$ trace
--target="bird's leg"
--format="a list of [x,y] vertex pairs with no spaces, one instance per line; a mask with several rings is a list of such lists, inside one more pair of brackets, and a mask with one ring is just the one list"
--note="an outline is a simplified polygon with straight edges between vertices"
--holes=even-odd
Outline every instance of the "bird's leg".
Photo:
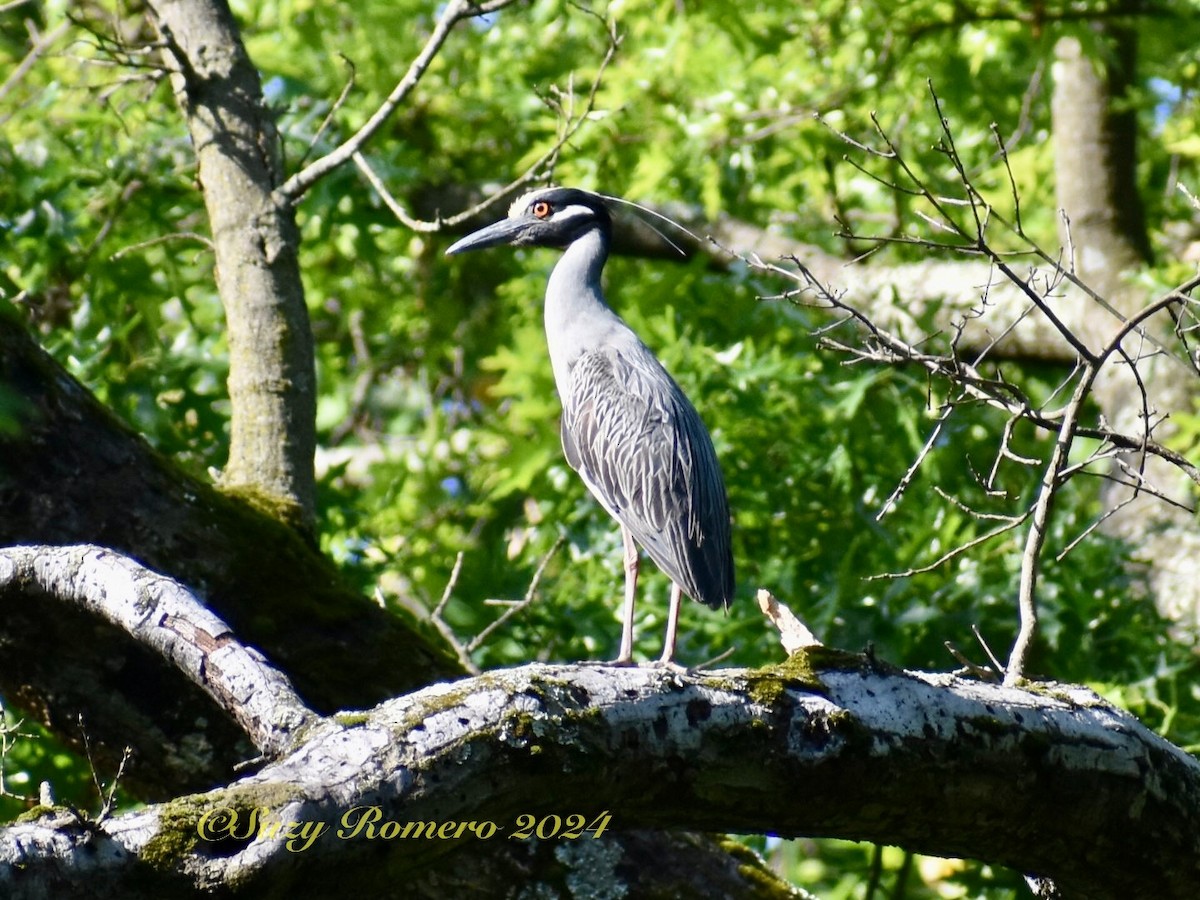
[[625,592],[623,612],[623,628],[619,656],[613,661],[618,664],[629,664],[632,660],[633,623],[636,589],[639,567],[639,553],[630,531],[622,524],[621,529],[624,546]]
[[681,602],[681,589],[678,584],[672,582],[669,605],[667,625],[663,653],[660,659],[660,665],[667,665],[671,664],[675,649],[677,628]]

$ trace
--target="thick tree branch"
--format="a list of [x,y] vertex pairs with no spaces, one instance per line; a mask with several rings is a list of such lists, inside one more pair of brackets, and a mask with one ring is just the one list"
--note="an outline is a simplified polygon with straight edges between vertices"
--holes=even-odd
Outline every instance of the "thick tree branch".
[[[9,319],[0,318],[0,390],[20,402],[11,412],[15,433],[0,434],[0,545],[98,543],[194,588],[215,614],[287,672],[301,695],[319,712],[370,705],[438,679],[462,674],[453,657],[400,615],[384,610],[344,582],[331,563],[291,528],[177,469],[120,422]],[[0,693],[69,740],[79,742],[78,714],[85,711],[87,730],[103,764],[114,768],[124,747],[133,744],[136,755],[125,783],[149,799],[225,782],[232,766],[254,753],[234,724],[213,712],[212,703],[121,629],[99,625],[94,617],[59,604],[33,601],[16,585],[0,595]]]
[[[931,674],[883,670],[866,657],[812,649],[775,670],[683,674],[656,668],[528,666],[428,688],[365,713],[319,723],[295,752],[222,790],[121,816],[89,829],[72,829],[54,815],[0,830],[0,860],[22,864],[0,868],[0,889],[11,898],[47,872],[65,886],[104,885],[108,896],[145,896],[134,890],[147,865],[162,879],[198,887],[236,884],[241,892],[335,889],[349,868],[374,870],[379,885],[412,878],[450,853],[473,853],[495,841],[511,844],[524,815],[565,828],[572,813],[614,829],[668,824],[703,829],[836,836],[896,844],[924,852],[984,859],[1054,879],[1067,897],[1191,899],[1200,888],[1200,764],[1084,689],[1051,685],[1029,692]],[[246,834],[280,822],[310,823],[291,845],[279,831]],[[401,837],[406,823],[435,823],[442,837]],[[498,831],[486,841],[470,835],[468,823],[494,822]],[[564,844],[583,849],[594,838],[586,831]]]
[[266,754],[278,754],[291,746],[297,735],[317,717],[304,705],[285,676],[266,662],[262,655],[239,642],[227,626],[178,582],[150,571],[126,557],[100,547],[83,545],[57,548],[32,546],[0,549],[0,596],[20,594],[25,603],[68,603],[126,632],[136,643],[153,650],[187,676],[240,725],[257,749]]
[[[208,607],[287,671],[306,700],[322,711],[369,704],[459,672],[452,658],[408,626],[406,620],[344,586],[330,564],[291,529],[175,469],[108,412],[10,320],[0,318],[0,388],[21,403],[10,411],[17,431],[0,437],[0,544],[99,541],[201,589]],[[77,746],[81,741],[80,716],[100,772],[114,774],[126,745],[135,754],[120,784],[142,800],[154,800],[228,783],[236,766],[257,755],[239,727],[173,665],[117,627],[70,603],[49,602],[43,590],[13,581],[0,594],[0,694]],[[725,847],[712,839],[656,832],[625,833],[602,850],[602,868],[584,844],[555,851],[553,844],[506,842],[432,864],[410,883],[413,897],[442,897],[474,891],[479,884],[506,884],[617,877],[644,895],[702,895],[706,885],[726,896],[754,896],[760,882],[776,885],[762,896],[785,896],[785,889]],[[13,879],[15,895],[95,898],[110,889],[108,896],[179,896],[180,882],[128,857],[131,869],[106,888],[79,875],[98,861],[87,852],[39,868],[38,873],[1,866]],[[124,853],[90,824],[62,812],[53,831],[30,833],[18,852],[36,856],[78,844]],[[170,822],[187,804],[156,807],[151,820]],[[376,870],[367,866],[361,871],[344,870],[341,888]],[[136,817],[111,826],[136,832],[143,826]],[[150,844],[151,857],[172,845]]]

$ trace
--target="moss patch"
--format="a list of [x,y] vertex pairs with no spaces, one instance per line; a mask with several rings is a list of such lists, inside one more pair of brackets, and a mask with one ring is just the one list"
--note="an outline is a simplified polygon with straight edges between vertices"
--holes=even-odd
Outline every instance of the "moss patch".
[[825,671],[843,671],[861,669],[867,662],[862,655],[818,645],[797,650],[780,663],[758,669],[750,675],[749,691],[751,698],[757,703],[767,706],[773,706],[787,689],[798,689],[824,696],[827,691],[820,674]]
[[192,852],[200,839],[198,826],[201,816],[212,806],[208,799],[200,796],[192,796],[177,799],[164,805],[159,815],[159,825],[157,833],[147,843],[141,856],[144,862],[161,871],[171,871],[177,868],[180,860]]
[[19,814],[14,821],[18,823],[27,823],[35,821],[43,816],[52,815],[60,811],[65,811],[65,808],[58,808],[39,804]]
[[768,900],[780,899],[795,900],[795,890],[791,885],[781,879],[768,869],[761,857],[748,847],[740,842],[728,837],[720,837],[718,842],[722,850],[726,852],[736,861],[738,872],[747,883],[753,886],[753,897]]

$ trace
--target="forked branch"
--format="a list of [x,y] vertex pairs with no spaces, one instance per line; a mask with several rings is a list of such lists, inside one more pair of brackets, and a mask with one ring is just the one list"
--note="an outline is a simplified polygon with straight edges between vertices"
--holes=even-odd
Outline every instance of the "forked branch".
[[[819,281],[798,257],[790,257],[791,267],[763,260],[755,254],[735,254],[752,268],[783,278],[794,285],[777,298],[834,310],[841,318],[820,330],[821,344],[854,360],[887,365],[917,365],[948,386],[934,431],[880,511],[880,517],[892,509],[915,478],[949,417],[958,409],[978,402],[1005,412],[1007,418],[996,459],[1014,458],[1010,446],[1013,428],[1020,422],[1054,435],[1054,442],[1044,461],[1020,457],[1019,462],[1044,467],[1034,497],[1022,512],[1002,517],[1002,524],[940,556],[931,566],[913,567],[907,574],[929,570],[980,544],[1027,522],[1018,594],[1019,630],[1004,676],[1009,685],[1023,678],[1037,626],[1036,587],[1056,494],[1077,474],[1101,474],[1138,492],[1180,503],[1145,480],[1144,458],[1159,456],[1200,485],[1200,467],[1153,437],[1164,416],[1156,415],[1140,366],[1152,358],[1164,357],[1186,368],[1191,327],[1177,325],[1196,322],[1194,290],[1200,285],[1197,275],[1147,304],[1137,315],[1125,316],[1085,284],[1062,261],[1062,254],[1049,254],[1024,232],[1020,215],[1019,192],[1008,164],[1006,146],[994,128],[1016,212],[1009,223],[977,189],[960,155],[940,100],[930,87],[942,137],[933,150],[948,161],[958,182],[949,195],[935,188],[876,119],[872,118],[877,147],[843,132],[836,132],[858,156],[849,160],[856,169],[883,185],[924,205],[914,212],[935,234],[931,239],[907,234],[863,235],[846,226],[840,237],[857,242],[918,246],[933,254],[983,256],[998,276],[1014,285],[1030,303],[1024,315],[1042,315],[1075,354],[1074,369],[1051,395],[1035,403],[1027,391],[987,357],[994,342],[967,359],[958,348],[967,318],[985,318],[991,311],[986,286],[980,301],[936,341],[927,337],[915,343],[882,325],[832,287]],[[1089,421],[1088,404],[1102,370],[1131,378],[1139,404],[1136,430],[1120,430],[1100,415]],[[1056,292],[1065,281],[1076,287],[1103,312],[1120,322],[1115,334],[1095,348],[1055,310]],[[1169,349],[1146,327],[1152,319],[1171,312],[1181,348]],[[1079,437],[1092,438],[1100,443],[1083,461],[1071,458]],[[1022,275],[1012,267],[1014,253],[1033,257],[1040,265]],[[1019,250],[1002,249],[993,233],[997,231],[1017,240]],[[879,159],[886,162],[890,174],[877,174],[872,167]],[[1119,460],[1120,453],[1133,453],[1134,463]],[[847,326],[854,332],[851,337],[835,336]],[[1070,398],[1057,408],[1055,397],[1065,394]],[[990,492],[995,471],[986,480]]]

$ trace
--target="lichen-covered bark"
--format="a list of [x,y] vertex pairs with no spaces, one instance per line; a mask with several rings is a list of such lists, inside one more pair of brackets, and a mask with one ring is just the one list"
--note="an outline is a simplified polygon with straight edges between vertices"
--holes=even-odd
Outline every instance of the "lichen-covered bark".
[[[774,671],[685,674],[658,668],[529,666],[429,688],[384,704],[350,723],[324,722],[291,754],[225,789],[118,817],[89,834],[63,838],[99,851],[77,859],[79,880],[129,887],[143,858],[162,876],[202,886],[235,884],[243,896],[283,896],[303,886],[306,892],[382,889],[398,883],[421,885],[459,857],[532,842],[516,836],[522,819],[580,814],[590,826],[606,811],[613,831],[665,825],[865,839],[946,855],[961,855],[1002,863],[1054,879],[1065,896],[1103,900],[1141,896],[1180,900],[1200,895],[1200,764],[1083,689],[1050,686],[1036,692],[968,682],[950,677],[883,669],[866,658],[817,649]],[[59,820],[26,822],[0,832],[0,862],[22,855],[23,875],[0,869],[0,889],[18,898],[21,879],[48,869],[63,877],[55,850],[30,853],[22,847],[45,847]],[[260,822],[309,823],[309,836],[292,843],[277,833],[253,841],[208,827],[237,813],[242,826],[257,807]],[[487,839],[416,836],[412,827],[487,821],[499,829]],[[606,852],[586,830],[574,839],[543,839],[557,854]],[[354,827],[364,808],[375,811],[374,836]]]
[[[180,673],[201,689],[236,722],[257,750],[269,756],[287,751],[315,716],[293,690],[289,680],[260,654],[243,645],[225,624],[178,582],[153,572],[125,557],[104,548],[86,545],[57,548],[38,546],[0,548],[0,598],[18,596],[25,602],[51,605],[88,614],[97,624],[105,623],[128,635],[134,642],[169,663],[169,674]],[[169,766],[172,761],[168,756],[159,762]]]

